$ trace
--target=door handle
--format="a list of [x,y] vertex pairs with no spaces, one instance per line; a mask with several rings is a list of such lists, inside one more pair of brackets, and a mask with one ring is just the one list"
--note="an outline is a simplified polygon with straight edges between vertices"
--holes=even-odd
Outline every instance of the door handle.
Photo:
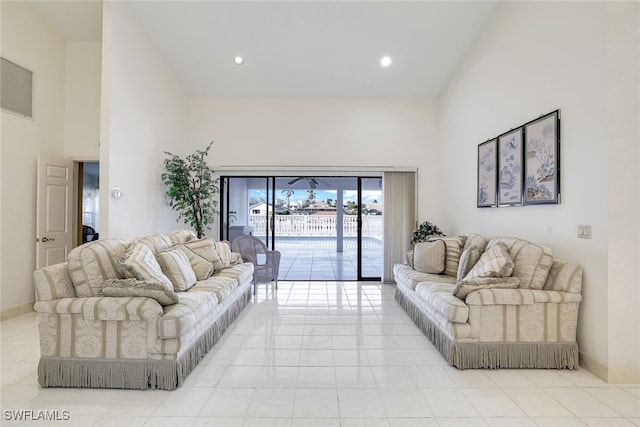
[[49,237],[46,237],[46,236],[39,240],[44,243],[51,241],[55,241],[55,239],[53,238],[48,238]]

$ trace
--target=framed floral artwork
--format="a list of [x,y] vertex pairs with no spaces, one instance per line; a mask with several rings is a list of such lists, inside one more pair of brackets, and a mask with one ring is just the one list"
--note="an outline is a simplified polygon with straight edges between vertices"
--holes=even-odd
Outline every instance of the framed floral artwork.
[[560,169],[559,165],[560,143],[559,131],[560,127],[559,110],[556,110],[524,125],[526,142],[524,203],[528,205],[541,204],[558,204],[560,199]]
[[523,171],[523,128],[520,127],[499,136],[498,139],[498,206],[513,206],[522,205],[523,201],[522,193]]
[[497,175],[497,139],[493,139],[478,145],[477,172],[477,207],[493,207],[497,205],[496,189]]

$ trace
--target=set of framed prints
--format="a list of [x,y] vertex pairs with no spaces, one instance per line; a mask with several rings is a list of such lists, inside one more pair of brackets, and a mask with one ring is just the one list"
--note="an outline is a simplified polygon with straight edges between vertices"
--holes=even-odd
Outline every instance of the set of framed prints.
[[556,110],[529,122],[478,145],[477,170],[477,207],[491,207],[545,204],[560,204],[560,110]]

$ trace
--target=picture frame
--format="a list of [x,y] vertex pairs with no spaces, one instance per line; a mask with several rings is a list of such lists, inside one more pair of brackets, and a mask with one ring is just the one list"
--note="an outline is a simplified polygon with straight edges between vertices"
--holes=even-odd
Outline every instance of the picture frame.
[[522,126],[498,136],[498,206],[518,206],[523,204],[523,197],[522,193],[523,185],[523,128]]
[[478,145],[477,158],[477,207],[493,207],[497,206],[497,195],[496,191],[497,185],[497,139],[492,139]]
[[525,205],[548,204],[558,204],[560,200],[560,122],[559,109],[542,116],[524,125],[525,137],[525,153],[526,151],[524,170],[525,175],[524,186],[524,201]]

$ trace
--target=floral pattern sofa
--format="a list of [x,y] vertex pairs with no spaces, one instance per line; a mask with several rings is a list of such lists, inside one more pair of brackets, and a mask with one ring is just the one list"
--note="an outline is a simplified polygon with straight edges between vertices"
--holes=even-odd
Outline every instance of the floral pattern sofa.
[[171,233],[146,236],[130,241],[109,239],[86,243],[69,251],[67,262],[45,267],[34,272],[36,295],[35,309],[38,319],[41,356],[38,371],[38,381],[44,387],[79,387],[171,390],[179,386],[220,337],[250,300],[253,265],[242,261],[238,254],[232,253],[228,242],[215,241],[210,238],[198,239],[191,231],[178,230]]
[[578,369],[578,349],[576,334],[579,306],[581,301],[582,269],[576,263],[554,259],[549,248],[517,238],[503,237],[489,240],[477,233],[464,236],[435,238],[428,242],[416,244],[408,254],[406,263],[394,265],[394,275],[397,284],[396,299],[449,363],[460,369],[475,368],[557,368]]

